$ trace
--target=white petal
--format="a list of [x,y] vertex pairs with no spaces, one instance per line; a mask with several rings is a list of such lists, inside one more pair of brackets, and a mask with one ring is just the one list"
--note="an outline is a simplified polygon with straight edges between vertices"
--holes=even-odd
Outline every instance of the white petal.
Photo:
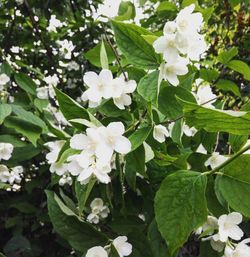
[[90,87],[94,87],[98,85],[99,83],[100,85],[100,81],[98,75],[94,72],[86,72],[83,79],[85,84],[89,87],[92,88]]
[[126,137],[120,136],[122,137],[118,137],[115,142],[115,147],[114,147],[116,152],[123,154],[126,154],[131,151],[131,143]]
[[90,142],[89,138],[86,135],[82,134],[77,134],[73,136],[70,140],[70,147],[74,149],[81,150],[86,149],[88,146]]
[[123,135],[125,131],[125,128],[122,122],[114,122],[110,123],[107,127],[110,131],[111,132],[115,134],[113,135]]

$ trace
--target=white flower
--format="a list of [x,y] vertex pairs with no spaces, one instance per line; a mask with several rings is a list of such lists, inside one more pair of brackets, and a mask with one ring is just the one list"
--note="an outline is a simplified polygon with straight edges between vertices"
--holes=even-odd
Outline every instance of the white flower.
[[93,247],[88,250],[86,255],[84,256],[87,257],[108,257],[108,254],[104,248],[100,246],[97,246]]
[[184,75],[189,72],[188,71],[187,64],[188,66],[188,60],[184,58],[180,57],[175,61],[177,62],[173,63],[166,63],[164,67],[163,74],[163,78],[172,84],[172,85],[176,86],[180,83],[179,82],[177,75]]
[[105,150],[102,154],[104,153],[109,154],[114,151],[121,154],[127,154],[131,149],[131,144],[129,140],[126,137],[122,136],[125,132],[125,130],[124,126],[122,122],[112,122],[106,127],[99,127],[101,137],[103,138],[105,145],[102,145],[103,149],[99,149],[101,150]]
[[205,161],[205,166],[211,166],[212,170],[213,169],[217,167],[223,163],[229,158],[219,154],[219,152],[213,152],[211,157],[207,159],[206,163]]
[[49,86],[56,87],[58,85],[59,81],[59,79],[57,75],[55,74],[51,76],[52,75],[50,75],[44,78],[45,83],[49,84],[47,85]]
[[18,5],[20,5],[24,3],[24,0],[15,0]]
[[210,86],[208,85],[200,85],[198,88],[196,95],[196,97],[198,104],[208,108],[213,108],[215,107],[211,104],[214,103],[216,100],[216,95],[214,94],[213,93]]
[[102,15],[107,17],[112,18],[116,16],[117,16],[119,8],[121,1],[122,0],[115,0],[117,1],[111,0],[104,0],[102,4],[100,5],[98,5],[97,15],[99,16]]
[[214,235],[213,238],[216,242],[217,241],[225,242],[230,238],[234,240],[239,240],[243,237],[244,233],[243,232],[238,225],[239,224],[242,222],[242,216],[241,214],[236,212],[233,212],[227,215],[226,214],[219,217],[218,222],[219,229],[218,234]]
[[249,237],[248,239],[243,240],[243,241],[236,245],[237,246],[233,249],[231,246],[227,245],[225,249],[224,256],[222,257],[249,257],[250,255],[250,247],[247,245],[250,241]]
[[88,87],[88,88],[84,93],[82,97],[84,101],[86,98],[92,102],[99,103],[102,99],[102,98],[106,99],[111,98],[111,96],[112,92],[111,87],[113,83],[113,76],[111,71],[106,69],[103,69],[100,73],[99,75],[94,72],[89,72],[85,73],[84,78],[84,82]]
[[121,236],[117,237],[117,238],[113,240],[113,244],[117,251],[120,257],[127,256],[129,256],[132,252],[132,246],[131,244],[127,242],[127,237],[125,236]]
[[57,19],[55,15],[51,15],[51,17],[49,21],[49,26],[47,28],[48,31],[51,32],[55,32],[55,33],[57,32],[57,28],[61,28],[63,25],[63,23],[59,20]]
[[72,178],[70,178],[72,177],[66,174],[64,175],[60,178],[59,183],[60,186],[65,186],[63,185],[67,184],[71,186],[73,182]]
[[46,158],[48,162],[48,163],[53,164],[51,163],[55,163],[62,148],[65,142],[64,140],[56,140],[58,141],[49,142],[45,144],[44,145],[48,147],[50,151],[47,155],[46,153]]
[[163,143],[165,141],[165,137],[169,137],[170,136],[169,132],[166,127],[165,127],[162,125],[156,125],[154,126],[153,135],[154,139],[160,143]]
[[192,4],[183,9],[179,12],[176,18],[176,23],[178,31],[185,34],[191,35],[196,33],[199,32],[203,22],[203,18],[201,14],[202,13],[193,13],[195,6],[196,5]]
[[[127,94],[133,93],[135,90],[137,86],[136,81],[132,80],[126,81],[123,75],[122,74],[119,78],[115,79],[113,85],[112,92],[116,92],[116,94],[112,94],[113,100],[115,105],[120,109],[125,109],[125,106],[127,106],[131,105],[132,101],[130,96]],[[117,88],[121,87],[120,88],[120,89]]]
[[189,126],[184,123],[182,129],[185,135],[189,137],[193,137],[197,132],[197,131],[198,130],[193,127],[190,128]]
[[164,34],[165,35],[170,34],[174,34],[176,32],[177,28],[176,22],[174,21],[170,21],[166,22],[166,23],[163,30]]
[[7,84],[10,80],[10,79],[7,75],[3,73],[4,74],[0,74],[0,90],[3,90],[3,86]]
[[0,160],[9,160],[11,158],[14,147],[12,144],[8,143],[0,143]]
[[153,44],[154,50],[155,48],[156,53],[162,53],[163,55],[164,60],[168,62],[173,63],[179,58],[179,53],[176,42],[176,35],[174,34],[166,34],[166,35],[159,37]]
[[10,174],[9,171],[8,167],[4,165],[0,165],[0,182],[4,183],[8,182]]
[[207,154],[207,151],[201,143],[196,150],[197,153]]
[[72,61],[67,64],[67,68],[69,71],[73,70],[78,71],[80,69],[80,65],[74,61]]
[[42,87],[36,88],[36,93],[38,98],[41,99],[48,99],[49,97],[48,87],[46,86]]
[[207,232],[207,235],[212,235],[215,230],[218,229],[218,220],[217,218],[212,216],[208,216],[207,219],[207,220],[202,226],[200,230],[202,231],[200,232]]
[[58,44],[60,48],[59,49],[59,53],[66,59],[71,59],[72,55],[72,51],[76,48],[75,47],[72,42],[73,41],[70,41],[66,39],[65,39],[61,41],[59,40],[57,41],[57,45]]
[[68,173],[68,165],[63,163],[64,164],[58,163],[52,163],[50,167],[50,171],[51,173],[55,173],[60,176],[64,175],[64,174]]
[[91,209],[91,213],[88,215],[87,220],[91,223],[98,224],[101,217],[102,220],[103,219],[107,218],[110,211],[108,207],[104,205],[103,200],[100,198],[95,198],[91,203],[90,205]]
[[11,168],[9,177],[8,181],[12,186],[15,183],[19,184],[21,181],[22,180],[23,168],[22,166],[17,166],[12,168]]

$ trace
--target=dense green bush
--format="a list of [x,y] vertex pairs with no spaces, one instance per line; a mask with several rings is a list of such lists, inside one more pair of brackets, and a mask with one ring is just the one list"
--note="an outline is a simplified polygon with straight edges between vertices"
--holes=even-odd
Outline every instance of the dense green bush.
[[250,190],[250,118],[249,85],[250,21],[248,0],[200,1],[190,0],[172,1],[64,0],[60,1],[2,0],[0,4],[0,233],[0,256],[15,257],[57,256],[102,257],[111,256],[152,257],[185,256],[202,257],[223,256],[228,257],[250,257],[249,244]]

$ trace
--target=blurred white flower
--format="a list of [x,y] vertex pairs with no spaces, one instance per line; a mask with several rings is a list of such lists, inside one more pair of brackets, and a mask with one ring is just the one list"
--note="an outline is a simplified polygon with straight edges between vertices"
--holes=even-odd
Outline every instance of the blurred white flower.
[[51,15],[49,22],[49,26],[47,28],[48,31],[51,32],[55,32],[55,33],[57,32],[57,28],[59,28],[63,27],[64,24],[59,20],[56,17],[56,15]]
[[201,143],[196,150],[197,153],[207,154],[207,151]]
[[211,166],[212,170],[213,169],[217,167],[223,163],[229,158],[219,154],[219,152],[213,152],[211,157],[207,159],[206,163],[205,161],[205,166]]
[[45,83],[49,86],[56,87],[58,85],[59,81],[59,79],[57,75],[55,74],[51,75],[53,76],[50,75],[46,77],[44,77],[44,79]]
[[243,237],[244,233],[243,232],[238,225],[242,222],[242,216],[240,213],[236,212],[233,212],[227,215],[221,215],[218,220],[218,224],[219,228],[218,234],[215,234],[213,237],[214,240],[217,241],[225,242],[230,238],[234,240],[239,240]]
[[91,213],[88,215],[87,220],[91,223],[98,224],[100,220],[100,219],[104,219],[107,218],[110,211],[108,207],[104,205],[103,200],[100,198],[95,198],[91,203],[90,205],[91,209]]
[[108,253],[107,252],[103,247],[100,246],[96,246],[91,248],[87,251],[87,253],[85,257],[108,257]]
[[11,158],[14,147],[12,144],[8,143],[0,143],[0,160],[9,160]]
[[199,85],[198,88],[197,93],[195,94],[198,104],[203,106],[204,107],[209,108],[213,108],[215,107],[211,104],[214,103],[216,100],[216,95],[214,94],[213,93],[210,86],[206,84],[202,85]]
[[48,99],[49,97],[49,91],[47,86],[42,87],[36,88],[36,93],[38,98],[41,99]]
[[10,173],[8,181],[12,186],[15,183],[20,184],[21,180],[22,180],[23,172],[24,171],[22,166],[18,166],[14,167],[10,169]]
[[65,39],[61,41],[59,40],[58,39],[57,43],[59,46],[60,47],[59,50],[60,55],[64,57],[62,58],[69,59],[67,60],[71,59],[73,50],[75,49],[75,45],[74,47],[73,42],[66,39]]
[[50,152],[46,154],[46,158],[49,164],[55,163],[62,148],[65,142],[64,140],[56,140],[58,141],[54,141],[43,144],[48,147],[50,151]]
[[131,244],[127,242],[127,237],[125,236],[121,236],[117,237],[117,238],[113,240],[113,244],[117,251],[120,257],[127,256],[129,256],[132,252],[132,246]]
[[190,128],[189,126],[184,123],[182,129],[184,134],[189,137],[193,137],[197,132],[197,129],[193,127]]
[[3,86],[7,84],[10,80],[10,79],[6,74],[2,73],[1,75],[0,73],[0,90],[3,90]]
[[163,143],[165,140],[165,138],[170,136],[170,134],[166,127],[165,127],[162,125],[156,125],[154,126],[153,135],[154,139],[160,143]]
[[8,182],[9,177],[10,175],[8,167],[5,165],[1,165],[0,163],[0,182],[4,183]]
[[179,82],[177,75],[184,75],[189,72],[188,71],[187,64],[188,66],[188,60],[184,58],[180,57],[175,61],[177,62],[173,63],[166,63],[163,70],[163,78],[169,82],[174,86],[176,86],[180,83]]
[[225,247],[224,256],[222,257],[249,257],[250,255],[250,247],[246,244],[250,243],[250,238],[248,238],[242,241],[239,244],[238,243],[234,249],[232,246],[228,245]]

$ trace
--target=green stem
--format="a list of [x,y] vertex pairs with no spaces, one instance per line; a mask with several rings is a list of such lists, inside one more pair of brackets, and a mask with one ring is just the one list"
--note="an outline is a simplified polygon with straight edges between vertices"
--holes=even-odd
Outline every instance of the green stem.
[[250,145],[249,145],[245,147],[238,152],[226,161],[214,169],[206,173],[207,174],[213,174],[217,172],[222,169],[234,160],[245,152],[250,149]]

